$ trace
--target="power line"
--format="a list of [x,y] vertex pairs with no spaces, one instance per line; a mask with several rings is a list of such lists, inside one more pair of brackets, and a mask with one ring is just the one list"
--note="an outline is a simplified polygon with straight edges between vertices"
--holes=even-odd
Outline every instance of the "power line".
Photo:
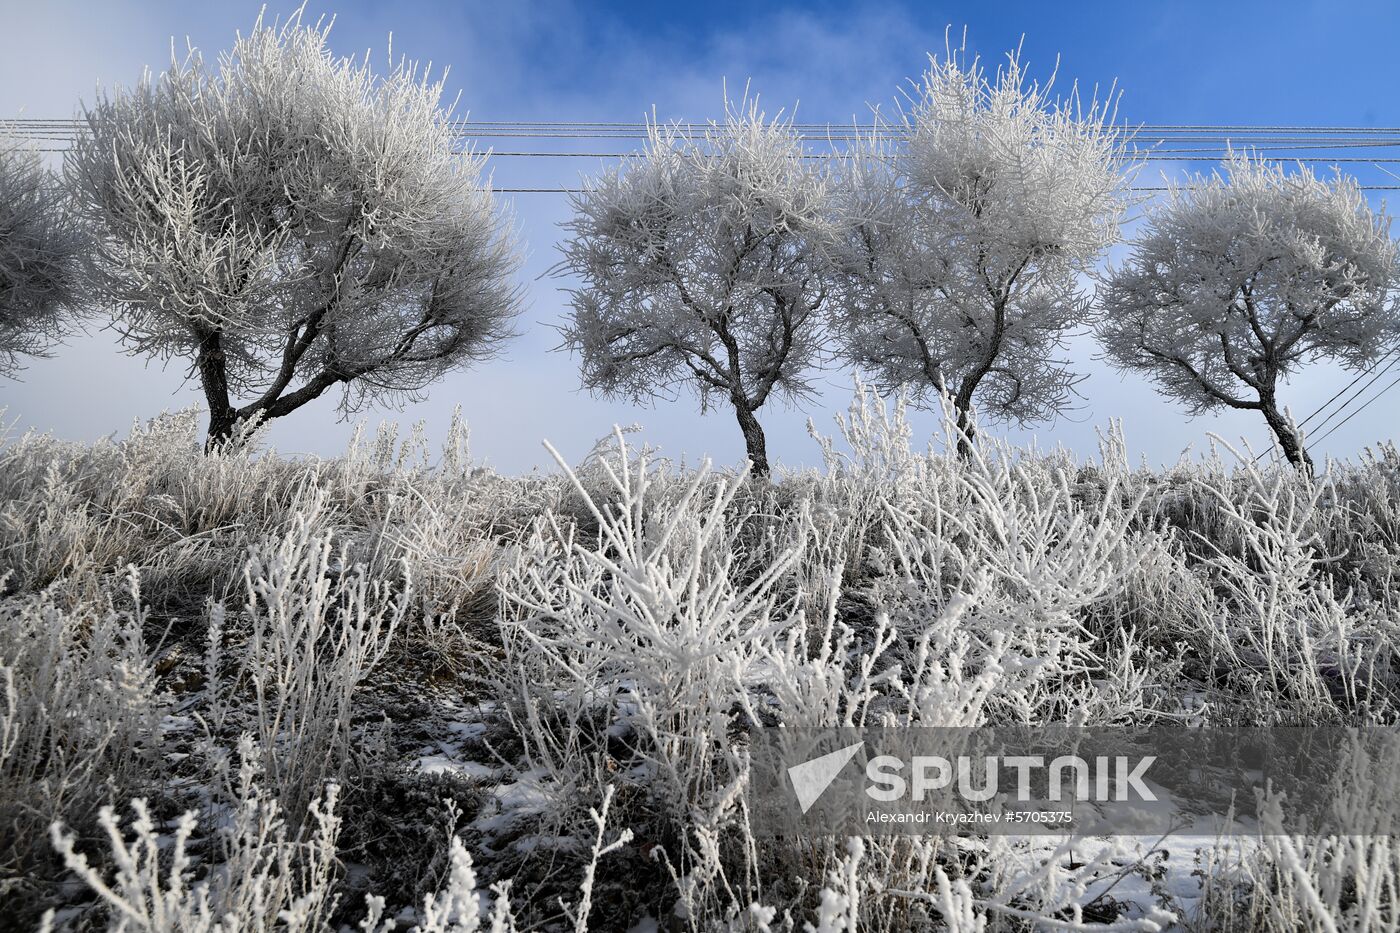
[[[554,152],[532,151],[502,151],[486,150],[478,154],[494,158],[515,157],[544,158],[612,158],[633,159],[646,158],[645,153],[631,152]],[[1400,163],[1400,157],[1303,157],[1286,159],[1286,161],[1329,164],[1338,162],[1378,164]],[[1151,162],[1164,161],[1189,162],[1216,161],[1208,157],[1158,156],[1144,154],[1139,157],[1141,161]],[[825,161],[838,160],[843,157],[836,154],[809,154],[801,156],[805,159]],[[891,159],[898,160],[904,157],[893,155]]]
[[[1249,126],[1231,135],[1203,136],[1178,136],[1147,147],[1135,146],[1125,160],[1144,162],[1207,162],[1221,159],[1229,147],[1239,147],[1278,159],[1319,164],[1396,164],[1400,159],[1381,155],[1340,155],[1340,150],[1387,149],[1400,145],[1400,128],[1368,129],[1369,138],[1335,135],[1361,128],[1290,128],[1299,133],[1306,129],[1311,135],[1291,137],[1259,137],[1258,132],[1276,128]],[[608,140],[625,142],[648,139],[647,135],[614,128],[605,132],[590,131],[608,127],[641,127],[641,124],[620,124],[506,121],[497,123],[481,122],[455,122],[454,138],[460,139]],[[82,136],[86,123],[74,120],[40,120],[36,118],[0,119],[0,129],[27,141],[70,144]],[[532,158],[635,158],[635,152],[581,152],[526,150],[482,153],[491,157]],[[808,134],[802,138],[810,142],[842,143],[861,140],[865,133],[844,130],[838,133],[826,124],[826,137]],[[832,156],[810,153],[806,157],[820,159]],[[40,149],[46,152],[63,150],[55,146]],[[1230,131],[1231,127],[1217,127],[1215,132]],[[896,136],[903,132],[897,129],[885,131]],[[822,124],[802,125],[821,128]],[[1161,131],[1171,127],[1152,127]]]
[[1390,390],[1400,383],[1400,375],[1364,404],[1312,442],[1316,444],[1321,442],[1367,408]]
[[[1296,153],[1400,146],[1400,127],[1215,124],[1124,124],[1120,128],[1142,137],[1162,136],[1161,145],[1134,148],[1124,161],[1202,163],[1222,160],[1227,147],[1238,145],[1280,160],[1318,164],[1384,165],[1400,163],[1400,157],[1325,154],[1285,155],[1285,151]],[[506,120],[482,121],[463,120],[448,121],[457,139],[598,139],[623,141],[648,139],[646,123],[619,121]],[[30,141],[52,143],[74,142],[86,130],[87,121],[75,118],[22,118],[0,119],[0,130]],[[539,159],[633,159],[645,156],[636,152],[621,152],[512,149],[498,152],[487,149],[478,153],[486,158]],[[869,130],[830,123],[803,122],[790,124],[806,141],[831,143],[860,141]],[[495,188],[501,194],[578,194],[586,190],[578,187],[520,185]],[[679,121],[664,126],[690,132],[711,124]],[[1360,185],[1363,191],[1397,191],[1400,184]],[[1132,186],[1130,192],[1155,193],[1171,190],[1166,186]],[[879,130],[894,137],[906,134],[904,127],[890,125]],[[815,160],[837,159],[840,154],[806,153],[802,157]],[[61,154],[67,149],[57,146],[42,146],[36,151]]]
[[[1222,148],[1163,148],[1159,149],[1137,149],[1120,161],[1154,162],[1159,161],[1200,162],[1222,161],[1229,150]],[[480,150],[480,154],[496,157],[595,158],[636,158],[639,154],[634,150],[625,152],[509,150]],[[1400,162],[1400,158],[1388,156],[1341,156],[1291,155],[1264,147],[1249,147],[1252,152],[1274,152],[1270,157],[1282,161],[1316,163],[1368,163],[1383,164]],[[1306,151],[1372,148],[1392,148],[1400,145],[1400,141],[1355,146],[1288,146],[1286,150]],[[75,142],[79,137],[60,137],[29,135],[15,137],[23,140],[45,142]],[[822,159],[839,158],[839,154],[808,153],[805,158]],[[543,137],[530,136],[517,138],[539,139]],[[477,138],[460,136],[456,139]]]
[[[1390,362],[1374,374],[1352,397],[1346,400],[1343,404],[1324,420],[1315,426],[1314,430],[1320,430],[1339,415],[1351,404],[1380,379],[1395,368],[1400,358],[1393,349],[1387,356],[1391,357]],[[1378,368],[1384,358],[1377,363]]]
[[[1177,157],[1194,154],[1216,158],[1228,147],[1242,147],[1259,151],[1274,151],[1279,159],[1284,157],[1279,150],[1305,151],[1380,148],[1400,146],[1400,127],[1328,127],[1161,124],[1127,127],[1139,141],[1159,137],[1154,145],[1133,147],[1133,160],[1192,161]],[[482,121],[460,120],[448,123],[457,139],[557,139],[633,141],[649,139],[646,123],[587,121]],[[12,118],[0,121],[0,127],[23,138],[48,142],[70,142],[82,135],[88,125],[81,119]],[[834,124],[804,123],[791,125],[808,142],[853,142],[864,138],[871,130]],[[1320,161],[1376,161],[1376,157],[1294,157]],[[667,125],[684,135],[693,134],[701,124],[681,122]],[[886,126],[879,131],[892,138],[907,135],[906,127]]]
[[[1368,375],[1375,374],[1369,381],[1348,398],[1324,420],[1316,426],[1314,430],[1320,430],[1342,413],[1400,361],[1400,345],[1383,355],[1353,378],[1350,382],[1295,426],[1300,430]],[[1276,457],[1277,443],[1271,440],[1269,448],[1254,458],[1255,463],[1262,461],[1267,455]],[[1320,440],[1332,432],[1329,430],[1316,440]],[[1351,418],[1350,414],[1342,423]]]
[[[1179,145],[1144,148],[1139,151],[1182,151],[1180,144],[1215,144],[1207,150],[1189,149],[1184,151],[1220,151],[1228,148],[1271,149],[1382,148],[1396,146],[1400,141],[1395,137],[1373,138],[1341,137],[1333,138],[1305,137],[1278,137],[1256,138],[1228,136],[1165,139]],[[604,133],[584,131],[534,131],[481,129],[454,131],[453,136],[460,139],[527,139],[648,141],[651,137],[644,133]],[[83,135],[81,129],[65,132],[48,129],[41,130],[17,127],[8,129],[10,135],[59,141],[70,141]],[[810,142],[856,142],[868,139],[869,133],[816,134],[798,132],[798,139]],[[888,138],[901,138],[904,133],[885,133]],[[694,136],[694,132],[677,134],[681,136]]]
[[[1400,127],[1282,126],[1232,124],[1114,124],[1114,128],[1138,137],[1169,136],[1176,142],[1247,139],[1260,142],[1278,142],[1304,138],[1316,141],[1320,138],[1335,142],[1349,142],[1358,139],[1400,137]],[[602,137],[615,136],[626,138],[647,133],[654,125],[643,122],[567,121],[492,121],[460,119],[447,122],[456,132],[469,135],[510,134],[590,134]],[[806,134],[825,133],[841,138],[868,134],[873,128],[889,135],[904,135],[909,129],[897,123],[877,127],[864,127],[858,124],[816,123],[788,123],[793,130]],[[0,120],[2,124],[19,131],[80,132],[87,127],[87,120],[76,119],[14,117]],[[707,121],[680,120],[653,124],[664,129],[706,129],[715,125]]]
[[[1374,371],[1384,363],[1386,359],[1400,352],[1399,346],[1374,362],[1355,377],[1351,381],[1315,410],[1297,426],[1302,429],[1342,395],[1348,391],[1358,382]],[[1350,403],[1350,399],[1340,407],[1344,408]],[[1319,427],[1325,426],[1325,421]]]

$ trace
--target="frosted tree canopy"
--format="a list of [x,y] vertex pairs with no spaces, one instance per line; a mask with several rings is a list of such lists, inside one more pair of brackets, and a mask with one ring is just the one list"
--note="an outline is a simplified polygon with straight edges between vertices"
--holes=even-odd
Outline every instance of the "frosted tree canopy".
[[766,118],[753,106],[729,109],[725,124],[712,124],[696,137],[675,128],[652,127],[646,153],[635,164],[604,173],[575,198],[559,270],[577,275],[582,283],[571,292],[572,316],[565,329],[566,346],[581,355],[583,385],[608,396],[639,400],[669,395],[679,383],[693,387],[705,408],[714,403],[732,405],[745,438],[749,457],[760,475],[768,470],[764,435],[754,413],[775,394],[797,399],[808,392],[811,369],[822,360],[822,317],[825,294],[823,247],[828,227],[826,182],[804,157],[800,140],[790,123]]
[[1370,209],[1355,181],[1343,176],[1328,184],[1303,167],[1290,171],[1275,163],[1239,158],[1230,163],[1227,178],[1218,173],[1172,188],[1165,202],[1148,210],[1145,232],[1134,242],[1130,259],[1110,276],[1102,297],[1102,315],[1097,328],[1108,358],[1120,366],[1145,373],[1194,414],[1223,407],[1261,411],[1290,462],[1310,469],[1311,462],[1293,423],[1281,410],[1279,383],[1306,362],[1327,357],[1352,370],[1363,369],[1395,346],[1400,327],[1392,292],[1397,276],[1397,252],[1385,217]]
[[58,183],[42,165],[37,153],[0,137],[0,376],[12,376],[20,369],[19,357],[43,354],[62,333],[74,302],[76,288],[74,263],[81,239],[64,206],[64,196]]
[[191,357],[211,409],[211,437],[225,437],[239,419],[280,417],[333,388],[342,389],[342,408],[414,394],[447,372],[489,355],[508,335],[519,301],[512,277],[517,261],[509,228],[481,180],[481,159],[455,152],[447,112],[439,106],[443,87],[403,60],[381,78],[363,61],[333,57],[326,45],[328,25],[305,26],[298,16],[280,28],[259,23],[211,68],[194,52],[164,73],[101,98],[86,114],[89,131],[67,162],[83,214],[99,234],[92,258],[97,297],[109,307],[130,350],[160,358]]
[[1071,402],[1078,377],[1060,353],[1067,330],[1088,320],[1090,300],[1079,281],[1117,238],[1124,193],[1124,139],[1110,106],[1071,95],[1056,100],[1050,84],[1028,83],[1014,53],[994,75],[955,51],[932,63],[898,123],[882,121],[846,161],[838,191],[843,234],[835,251],[838,299],[832,307],[846,357],[885,388],[908,390],[917,400],[949,395],[967,429],[973,403],[992,420],[1035,421],[1055,415]]

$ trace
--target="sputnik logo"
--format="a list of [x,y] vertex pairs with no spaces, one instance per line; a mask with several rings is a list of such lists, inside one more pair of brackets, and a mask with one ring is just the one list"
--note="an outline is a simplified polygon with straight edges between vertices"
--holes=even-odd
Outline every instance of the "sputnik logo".
[[862,741],[791,767],[787,770],[803,814],[807,813],[835,779],[842,769],[866,743]]

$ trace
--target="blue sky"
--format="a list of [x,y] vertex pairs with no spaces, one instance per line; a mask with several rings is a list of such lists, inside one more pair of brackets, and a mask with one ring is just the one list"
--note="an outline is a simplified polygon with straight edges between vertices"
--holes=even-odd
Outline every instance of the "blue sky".
[[[794,107],[803,121],[848,121],[892,100],[900,84],[926,67],[926,53],[941,51],[948,26],[988,60],[1023,42],[1024,60],[1042,77],[1060,56],[1060,81],[1119,86],[1123,117],[1141,122],[1400,126],[1400,3],[936,3],[898,4],[667,3],[346,2],[307,9],[337,14],[332,45],[345,53],[383,52],[392,30],[394,51],[451,68],[450,84],[474,119],[637,120],[654,106],[663,118],[707,119],[722,112],[724,81],[733,91],[749,80],[767,108]],[[644,425],[644,437],[671,456],[737,461],[743,446],[727,412],[700,413],[692,397],[643,409],[596,400],[579,390],[575,360],[552,350],[565,305],[560,282],[544,277],[567,205],[560,195],[520,195],[515,198],[516,219],[530,256],[522,275],[530,300],[521,322],[524,333],[502,358],[434,385],[429,400],[402,411],[369,411],[358,419],[426,420],[430,436],[440,435],[457,403],[472,425],[474,453],[499,469],[517,471],[548,462],[539,442],[547,437],[571,458],[580,456],[615,423]],[[6,28],[0,35],[0,116],[65,117],[99,85],[134,82],[144,65],[164,66],[173,36],[214,54],[257,16],[257,3],[95,2],[1,2]],[[132,421],[199,402],[177,362],[164,368],[122,355],[111,332],[95,327],[49,360],[34,362],[19,383],[0,383],[0,401],[21,424],[79,440],[127,431]],[[1185,447],[1203,448],[1210,432],[1264,446],[1263,424],[1241,412],[1190,420],[1137,376],[1120,376],[1093,359],[1092,342],[1077,341],[1073,351],[1087,376],[1083,409],[1055,423],[996,432],[1093,453],[1098,425],[1123,418],[1130,449],[1154,462],[1174,461]],[[773,406],[761,413],[776,460],[793,465],[812,462],[818,453],[804,430],[809,414],[825,432],[849,399],[850,374],[833,370],[821,401],[804,412]],[[270,437],[283,452],[336,453],[352,430],[324,400],[278,423]],[[498,186],[569,184],[597,165],[587,160],[502,160],[492,164]],[[1395,392],[1328,438],[1317,453],[1343,456],[1393,434]],[[1308,413],[1351,378],[1322,364],[1303,373],[1286,389],[1295,413]]]

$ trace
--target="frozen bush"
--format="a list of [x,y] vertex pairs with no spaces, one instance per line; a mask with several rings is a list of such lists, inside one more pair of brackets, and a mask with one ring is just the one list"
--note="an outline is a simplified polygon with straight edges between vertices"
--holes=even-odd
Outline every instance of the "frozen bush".
[[[619,433],[571,472],[509,479],[475,467],[459,421],[435,463],[422,430],[385,425],[337,458],[286,459],[258,448],[257,434],[204,456],[196,417],[176,414],[90,446],[29,434],[0,446],[0,560],[8,571],[0,625],[0,799],[17,821],[7,837],[5,895],[35,918],[59,866],[41,833],[48,819],[89,830],[101,805],[144,794],[153,838],[181,831],[160,817],[197,806],[204,814],[185,842],[190,865],[166,916],[203,916],[189,892],[204,884],[212,917],[251,891],[284,913],[316,886],[303,875],[325,783],[339,784],[346,830],[325,860],[304,923],[357,924],[376,933],[412,905],[421,923],[550,924],[607,929],[653,919],[698,929],[1091,927],[1089,907],[1124,866],[1000,839],[758,840],[747,828],[748,737],[752,729],[839,725],[1216,722],[1393,723],[1396,693],[1396,455],[1386,448],[1313,479],[1246,461],[1218,442],[1207,456],[1160,471],[1131,463],[1121,429],[1110,429],[1094,462],[980,441],[959,458],[955,424],[920,450],[902,408],[861,387],[834,440],[819,439],[825,467],[754,484],[738,473],[683,469]],[[1389,852],[1371,840],[1296,841],[1257,860],[1212,855],[1210,888],[1190,922],[1323,926],[1314,899],[1341,930],[1358,917],[1384,917],[1391,893],[1369,887],[1359,914],[1345,892],[1391,870]],[[417,832],[444,797],[463,816],[441,844],[374,852],[386,825]],[[253,809],[220,763],[244,730],[259,789]],[[134,875],[171,893],[170,848],[152,862],[123,835]],[[82,835],[72,843],[113,892],[120,867]],[[1118,928],[1149,929],[1150,904],[1113,919]],[[246,928],[286,923],[251,906]],[[442,765],[431,775],[396,766],[393,759]],[[608,802],[606,839],[591,814]],[[361,901],[374,888],[404,902]],[[259,830],[268,812],[283,829]]]
[[141,594],[135,574],[128,579],[131,612],[87,602],[71,607],[58,592],[10,598],[0,603],[0,894],[20,905],[35,895],[31,884],[52,874],[41,843],[50,822],[58,818],[89,819],[97,807],[148,782],[153,776],[165,698],[159,694],[142,636]]
[[[172,835],[162,836],[145,800],[132,800],[133,820],[124,832],[112,807],[103,807],[97,820],[105,835],[112,872],[95,867],[61,823],[52,824],[51,840],[69,868],[96,897],[109,931],[140,933],[327,933],[338,928],[331,920],[336,907],[336,845],[342,824],[336,808],[339,789],[333,782],[311,804],[312,827],[303,842],[290,833],[275,800],[261,795],[258,751],[246,734],[239,742],[240,763],[230,813],[217,834],[213,863],[202,865],[190,846],[198,831],[196,814],[188,811],[176,819]],[[486,911],[469,852],[454,835],[449,840],[449,869],[439,890],[425,897],[411,933],[507,933],[516,929],[507,882],[491,886],[491,905]],[[589,811],[597,832],[574,905],[562,905],[574,931],[587,933],[595,872],[600,861],[632,838],[626,829],[604,842],[612,793],[607,790],[600,810]],[[386,933],[396,928],[395,920],[385,918],[385,899],[369,894],[358,927],[365,933]],[[47,912],[39,929],[47,933],[54,929],[54,911]]]
[[[389,583],[368,580],[362,567],[347,566],[345,552],[333,550],[333,533],[325,528],[326,495],[313,486],[296,505],[287,535],[269,538],[250,550],[244,569],[245,617],[226,627],[224,607],[216,602],[210,609],[208,672],[214,730],[221,728],[237,702],[248,709],[263,758],[263,768],[284,810],[297,822],[325,781],[345,779],[353,756],[353,693],[382,657],[408,606],[408,591],[394,592]],[[226,635],[236,640],[231,676],[223,680],[221,659]]]
[[731,574],[735,558],[726,512],[743,477],[713,477],[703,469],[670,491],[643,459],[632,462],[619,432],[617,458],[599,465],[612,484],[613,501],[600,503],[573,477],[598,529],[596,543],[584,541],[579,529],[546,512],[514,560],[502,568],[504,662],[501,685],[525,748],[526,771],[554,801],[597,792],[612,743],[631,750],[620,778],[647,791],[652,817],[679,831],[668,865],[691,911],[709,910],[710,882],[722,869],[713,855],[718,835],[733,823],[747,772],[744,758],[729,738],[733,709],[765,676],[765,665],[779,632],[792,625],[792,613],[773,595],[774,584],[800,556],[795,547],[748,584],[737,584]]
[[[258,750],[247,735],[240,742],[240,763],[231,810],[215,847],[219,861],[206,867],[203,880],[193,881],[198,858],[187,847],[196,829],[196,814],[187,811],[176,822],[173,837],[162,839],[145,800],[133,800],[129,842],[112,807],[102,807],[97,820],[106,836],[115,873],[109,882],[77,847],[77,839],[59,823],[52,825],[52,841],[68,868],[97,895],[106,911],[109,930],[149,933],[224,933],[271,930],[305,931],[323,930],[336,902],[333,881],[340,821],[336,813],[337,786],[331,783],[309,808],[313,828],[304,842],[294,841],[275,800],[264,797],[259,786]],[[52,915],[45,917],[44,929],[51,929]]]

